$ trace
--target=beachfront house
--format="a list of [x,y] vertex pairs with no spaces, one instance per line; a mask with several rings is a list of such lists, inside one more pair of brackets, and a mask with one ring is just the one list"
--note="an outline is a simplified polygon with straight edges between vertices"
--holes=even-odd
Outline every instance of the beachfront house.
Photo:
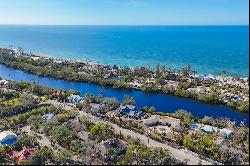
[[230,129],[222,128],[224,129],[220,129],[220,134],[224,136],[225,138],[230,139],[233,137],[233,131],[229,130]]
[[83,98],[79,95],[75,95],[71,94],[68,98],[68,101],[74,104],[81,103],[79,102],[83,101]]
[[125,115],[129,117],[129,118],[133,118],[140,119],[142,118],[147,114],[137,109],[136,108],[135,106],[131,105],[124,105],[126,106],[121,106],[119,107],[119,111],[121,115]]
[[210,74],[208,75],[199,75],[197,79],[201,81],[216,81],[214,76]]
[[14,144],[16,142],[17,136],[16,134],[10,131],[4,131],[0,133],[0,145],[7,145]]
[[46,121],[50,121],[55,115],[52,113],[48,114],[46,114],[42,116],[42,119]]

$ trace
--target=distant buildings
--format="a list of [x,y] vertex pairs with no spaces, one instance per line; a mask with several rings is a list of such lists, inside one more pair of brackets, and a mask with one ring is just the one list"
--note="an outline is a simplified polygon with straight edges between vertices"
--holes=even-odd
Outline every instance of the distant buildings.
[[16,142],[17,136],[16,134],[10,131],[4,131],[0,133],[0,145],[7,145],[14,144]]

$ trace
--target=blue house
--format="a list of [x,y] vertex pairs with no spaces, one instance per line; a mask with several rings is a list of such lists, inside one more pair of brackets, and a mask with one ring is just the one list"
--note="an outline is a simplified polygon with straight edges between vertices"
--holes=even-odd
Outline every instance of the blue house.
[[130,118],[135,118],[140,119],[146,115],[146,113],[141,111],[137,109],[136,108],[135,106],[131,105],[127,105],[125,106],[120,106],[119,110],[122,115],[126,115]]
[[78,103],[79,103],[84,99],[79,95],[75,95],[71,94],[68,98],[68,101],[75,104]]

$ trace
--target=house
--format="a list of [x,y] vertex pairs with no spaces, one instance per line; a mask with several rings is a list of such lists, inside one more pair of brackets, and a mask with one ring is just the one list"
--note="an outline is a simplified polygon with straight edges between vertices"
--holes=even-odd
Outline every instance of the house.
[[175,129],[179,129],[180,127],[181,120],[179,119],[167,116],[164,117],[159,120],[159,121],[162,125],[167,126],[168,126]]
[[71,94],[68,98],[68,101],[75,104],[78,103],[79,103],[84,99],[79,95],[75,95]]
[[0,85],[5,85],[9,82],[7,80],[3,79],[1,80],[0,81]]
[[100,150],[101,155],[107,160],[113,160],[114,158],[115,157],[120,156],[126,152],[128,144],[122,140],[118,139],[110,139],[106,141],[104,141],[94,146],[96,147],[96,148]]
[[46,121],[50,121],[55,115],[52,113],[48,114],[46,114],[42,116],[42,119]]
[[14,144],[16,142],[17,136],[17,135],[10,131],[4,131],[0,133],[0,145],[7,145]]
[[127,105],[125,106],[121,106],[119,107],[119,111],[121,115],[126,115],[130,118],[136,118],[140,119],[144,117],[146,114],[146,113],[141,111],[137,109],[136,108],[135,106],[131,105]]
[[35,61],[39,60],[41,58],[37,56],[31,56],[31,59]]
[[152,116],[146,119],[144,119],[144,124],[147,126],[151,126],[156,125],[159,121],[160,119],[158,115],[152,115]]
[[235,95],[231,97],[231,100],[237,103],[240,103],[243,99],[241,96]]
[[196,123],[191,125],[191,129],[195,130],[199,130],[201,127],[201,125]]
[[32,148],[28,147],[23,147],[23,148],[22,150],[18,152],[19,151],[15,151],[11,152],[9,156],[12,158],[16,158],[17,159],[17,163],[20,164],[21,162],[26,160],[30,156],[38,151],[38,148],[36,147]]
[[201,127],[201,130],[206,133],[208,134],[214,132],[214,131],[213,127],[208,125],[203,125],[205,126]]
[[91,111],[96,112],[102,111],[100,110],[104,107],[103,106],[102,104],[90,103],[91,109]]
[[220,134],[224,136],[226,137],[224,138],[231,139],[233,136],[233,131],[229,130],[230,129],[222,128],[224,129],[220,129]]
[[220,137],[218,138],[214,141],[215,144],[219,146],[220,150],[224,151],[224,150],[228,149],[230,142],[227,140],[223,138]]
[[127,84],[130,85],[135,88],[141,88],[139,87],[143,86],[143,84],[136,82],[131,82]]

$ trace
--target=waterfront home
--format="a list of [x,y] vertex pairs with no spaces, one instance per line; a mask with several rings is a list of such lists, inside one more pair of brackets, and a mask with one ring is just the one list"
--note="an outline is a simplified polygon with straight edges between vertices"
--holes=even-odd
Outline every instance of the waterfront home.
[[217,137],[219,138],[216,138],[213,142],[217,145],[219,146],[220,150],[224,151],[224,150],[228,149],[229,145],[230,142],[226,139],[221,137]]
[[84,100],[83,99],[80,95],[75,95],[71,94],[68,98],[68,101],[75,104],[78,103],[79,103]]
[[237,103],[239,103],[244,99],[242,97],[237,95],[233,95],[231,98],[231,100]]
[[156,125],[159,121],[160,119],[158,115],[152,115],[152,116],[146,119],[143,120],[145,121],[143,121],[146,126],[151,126]]
[[179,129],[180,128],[181,120],[179,119],[167,116],[162,117],[159,121],[159,123],[165,126],[167,126],[171,128],[171,129],[175,128],[173,129]]
[[136,108],[135,106],[131,105],[127,105],[125,106],[121,106],[119,107],[119,111],[121,115],[125,115],[129,117],[129,118],[133,118],[140,119],[142,118],[147,114],[137,109]]
[[50,121],[55,115],[52,113],[48,114],[46,114],[42,116],[42,119],[46,121]]
[[229,130],[230,129],[222,128],[224,129],[220,129],[220,134],[224,136],[226,137],[224,138],[231,139],[233,136],[233,131]]
[[205,125],[201,127],[201,129],[204,133],[209,134],[210,133],[217,132],[220,130],[216,127],[214,127],[209,125]]
[[107,160],[112,160],[116,157],[120,156],[125,153],[128,145],[125,141],[118,139],[108,139],[110,140],[103,141],[100,143],[94,146],[96,147],[96,148],[100,150],[101,155]]
[[10,131],[4,131],[0,133],[0,145],[8,145],[13,144],[15,143],[17,139],[17,135],[14,133]]
[[143,86],[143,84],[136,82],[130,82],[127,84],[135,88],[141,88],[139,87]]
[[38,151],[38,148],[36,147],[32,148],[28,147],[22,147],[24,148],[20,151],[13,151],[8,155],[12,158],[17,159],[17,164],[19,164],[23,161],[24,161],[30,157],[28,156],[30,156]]

